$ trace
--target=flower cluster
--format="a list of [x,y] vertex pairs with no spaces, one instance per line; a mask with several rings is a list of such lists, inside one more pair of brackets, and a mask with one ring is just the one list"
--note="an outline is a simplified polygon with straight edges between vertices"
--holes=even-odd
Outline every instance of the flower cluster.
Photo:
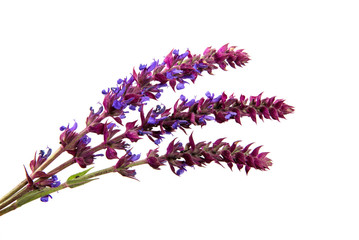
[[[102,91],[104,97],[103,104],[96,113],[92,107],[86,122],[89,133],[95,133],[104,136],[104,140],[102,145],[97,147],[96,150],[102,149],[106,149],[105,156],[109,159],[120,159],[117,154],[117,150],[125,150],[129,148],[129,143],[124,142],[127,138],[131,143],[136,142],[145,135],[158,145],[164,137],[163,134],[172,132],[178,128],[189,127],[191,122],[175,115],[179,112],[174,113],[171,119],[168,117],[169,111],[165,106],[158,105],[155,109],[151,109],[145,118],[143,107],[150,99],[158,100],[165,87],[171,87],[174,91],[183,89],[189,80],[193,83],[202,72],[205,71],[211,74],[213,70],[219,68],[224,69],[228,65],[234,68],[237,66],[244,66],[249,60],[248,54],[243,51],[243,49],[236,50],[235,47],[230,47],[226,44],[218,50],[209,47],[204,51],[203,55],[194,55],[188,50],[181,54],[176,50],[172,50],[164,59],[162,63],[155,59],[151,64],[140,64],[139,71],[133,70],[130,78],[118,79],[117,86]],[[94,153],[90,148],[83,145],[75,130],[77,126],[76,122],[73,127],[62,127],[63,133],[60,137],[61,144],[65,147],[67,152],[71,153],[75,157],[77,163],[82,167],[86,166],[93,163]],[[116,124],[122,125],[127,113],[131,110],[137,109],[140,113],[141,124],[136,124],[137,121],[126,123],[126,131],[119,136],[115,136],[120,130],[116,128]],[[107,117],[113,118],[114,123],[102,123],[101,120]],[[162,130],[153,130],[154,126],[159,126]],[[173,129],[169,129],[169,122]],[[84,148],[78,147],[79,143]],[[67,145],[72,144],[70,149]],[[204,119],[211,119],[209,116]],[[181,111],[185,111],[184,107]]]
[[[41,150],[36,159],[36,153],[34,157],[34,158],[30,163],[30,169],[32,170],[33,174],[32,173],[30,177],[25,167],[25,172],[28,184],[27,189],[30,190],[37,189],[35,190],[40,190],[47,187],[54,188],[58,187],[61,183],[58,179],[56,175],[47,174],[43,171],[36,171],[36,169],[44,163],[51,154],[52,151],[49,147],[46,155],[44,150]],[[44,195],[46,196],[42,196],[40,200],[43,202],[47,202],[49,197],[52,198],[51,195]],[[35,182],[32,180],[36,178],[39,178],[39,180]]]
[[[95,157],[99,156],[103,156],[103,154],[94,154],[94,152],[90,150],[92,148],[87,145],[91,142],[91,138],[86,135],[79,137],[79,134],[75,132],[78,126],[76,122],[71,128],[62,126],[60,130],[64,132],[60,135],[60,145],[70,154],[74,156],[73,161],[78,163],[80,167],[84,168],[89,165],[93,163]],[[91,108],[91,113],[89,119],[93,113]],[[73,141],[77,138],[77,141]]]
[[[183,95],[170,107],[159,103],[155,108],[145,111],[144,106],[151,100],[159,101],[165,88],[170,88],[174,91],[183,90],[187,84],[194,84],[198,78],[205,72],[212,74],[215,69],[226,70],[227,65],[233,68],[245,66],[249,59],[248,53],[227,44],[217,50],[211,47],[206,48],[202,55],[192,54],[189,49],[182,53],[174,48],[162,61],[156,60],[149,64],[140,64],[138,70],[133,69],[130,77],[118,79],[116,86],[102,90],[104,98],[97,111],[92,106],[83,130],[77,131],[78,125],[76,121],[73,125],[61,126],[60,147],[54,152],[49,148],[47,152],[41,150],[30,162],[31,175],[25,169],[26,179],[0,200],[0,215],[7,213],[28,202],[37,198],[46,203],[51,197],[51,193],[67,187],[74,188],[95,180],[97,176],[112,172],[118,173],[129,178],[136,179],[136,171],[132,168],[145,163],[156,169],[160,169],[162,165],[168,164],[173,173],[180,175],[190,167],[198,166],[202,167],[212,162],[222,165],[226,164],[231,170],[235,165],[240,171],[243,167],[248,175],[250,169],[266,170],[272,165],[272,161],[267,157],[268,152],[260,152],[260,146],[250,150],[251,144],[244,146],[239,145],[239,141],[232,143],[226,143],[222,137],[213,142],[194,142],[192,133],[189,137],[189,142],[184,145],[175,139],[170,142],[165,153],[161,155],[159,148],[164,138],[169,135],[173,135],[177,130],[185,131],[195,125],[206,127],[208,121],[213,121],[220,124],[233,120],[240,125],[242,117],[248,117],[257,124],[257,119],[279,120],[284,119],[286,115],[294,112],[294,108],[281,99],[275,97],[263,98],[262,93],[256,96],[246,97],[242,95],[238,98],[232,94],[228,96],[225,92],[217,96],[208,91],[205,95],[197,100]],[[95,163],[95,158],[103,155],[108,159],[117,162],[109,167],[89,174],[91,168],[71,176],[62,185],[55,174],[76,163],[83,169]],[[155,148],[149,150],[146,156],[141,160],[141,153],[132,153],[133,144],[147,138],[154,143]],[[72,157],[47,173],[43,170],[48,166],[60,155],[66,152]],[[101,141],[97,146],[91,146],[91,134],[100,135]],[[126,116],[131,110],[138,113],[138,120],[132,121],[127,121]],[[120,156],[119,151],[124,151]]]
[[[77,123],[72,127],[62,127],[63,132],[60,138],[60,142],[67,152],[74,156],[74,161],[84,168],[93,163],[94,158],[99,155],[94,153],[104,148],[106,159],[118,159],[114,167],[123,176],[134,178],[136,171],[128,169],[132,162],[137,161],[140,155],[133,154],[129,150],[131,143],[137,142],[145,136],[158,145],[162,142],[166,135],[175,132],[178,128],[184,131],[194,125],[206,126],[207,121],[215,121],[220,124],[233,119],[241,125],[241,117],[250,117],[255,123],[259,119],[273,119],[277,120],[294,111],[293,107],[286,104],[283,99],[269,98],[262,98],[262,94],[247,98],[242,95],[236,99],[233,94],[229,96],[223,92],[219,97],[209,92],[203,97],[198,100],[188,99],[182,94],[172,108],[168,108],[164,105],[159,105],[145,113],[144,106],[151,100],[159,100],[165,88],[170,86],[174,91],[184,89],[189,82],[195,83],[197,77],[201,76],[204,71],[210,74],[216,69],[220,68],[224,71],[229,64],[233,69],[237,66],[242,67],[249,61],[249,56],[241,49],[237,50],[233,47],[229,47],[227,43],[218,50],[208,47],[202,55],[194,55],[188,50],[181,54],[179,50],[173,49],[165,58],[161,64],[159,60],[155,60],[150,64],[140,64],[137,72],[134,68],[130,77],[117,80],[117,86],[101,91],[104,95],[103,104],[96,113],[91,106],[89,115],[86,121],[87,133],[95,133],[103,136],[103,143],[93,148],[89,147],[90,138],[75,132]],[[124,131],[120,134],[117,124],[123,126],[126,119],[126,114],[130,111],[138,110],[140,121],[126,122]],[[150,151],[147,155],[147,159],[152,167],[157,168],[166,161],[157,159],[157,149]],[[174,165],[182,171],[178,161],[168,161],[172,169]],[[122,157],[118,157],[118,149],[126,152]],[[248,162],[246,169],[254,167]],[[184,155],[188,159],[189,152]],[[103,124],[102,119],[108,119]],[[114,122],[108,121],[110,117]],[[200,165],[205,163],[199,161]]]
[[[268,119],[274,119],[279,121],[280,118],[285,118],[285,115],[292,113],[294,110],[293,106],[288,105],[281,99],[274,99],[276,97],[261,99],[261,93],[258,96],[247,98],[243,95],[238,99],[232,95],[229,97],[224,93],[216,97],[207,91],[206,96],[198,100],[193,99],[189,100],[182,95],[179,100],[175,103],[173,110],[162,108],[158,105],[156,109],[148,112],[146,118],[141,111],[141,119],[142,123],[139,130],[140,135],[146,134],[149,138],[157,144],[163,137],[162,135],[176,131],[178,127],[184,131],[192,125],[196,125],[205,126],[207,122],[212,120],[219,123],[223,123],[233,118],[237,123],[241,124],[241,117],[250,117],[255,123],[258,116],[261,120]],[[160,131],[152,129],[155,127],[160,127]]]
[[165,155],[159,156],[157,150],[150,150],[147,155],[146,161],[152,168],[157,169],[167,161],[173,173],[180,175],[185,171],[188,166],[192,167],[197,166],[203,167],[212,162],[222,165],[221,163],[226,163],[231,170],[234,165],[240,170],[244,167],[247,174],[251,168],[261,170],[265,170],[272,165],[272,161],[267,156],[268,152],[260,152],[261,145],[252,150],[250,149],[251,143],[244,147],[238,144],[239,140],[231,144],[224,142],[224,138],[221,138],[212,143],[210,142],[203,142],[195,143],[191,134],[189,138],[189,142],[184,146],[181,142],[173,140],[169,144]]
[[105,96],[103,104],[105,110],[117,123],[122,124],[122,121],[125,117],[127,107],[132,110],[139,108],[151,99],[159,100],[164,87],[170,86],[174,90],[182,90],[188,82],[187,78],[194,83],[197,78],[204,70],[211,74],[213,70],[219,68],[215,65],[219,65],[223,70],[228,65],[234,68],[236,66],[244,66],[249,60],[248,54],[241,49],[236,51],[234,47],[228,47],[227,43],[217,51],[210,47],[205,50],[203,56],[199,55],[192,55],[189,49],[181,55],[178,50],[172,50],[165,58],[161,65],[158,60],[154,60],[149,66],[140,64],[139,73],[134,69],[130,78],[121,79],[117,80],[118,86],[102,91]]

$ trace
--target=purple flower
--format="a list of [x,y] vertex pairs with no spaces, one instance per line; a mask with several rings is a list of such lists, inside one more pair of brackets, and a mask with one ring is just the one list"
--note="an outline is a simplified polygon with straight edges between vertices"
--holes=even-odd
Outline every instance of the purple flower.
[[207,69],[207,65],[203,63],[197,63],[199,64],[194,64],[194,70],[199,73],[203,73],[202,72],[206,67]]
[[210,93],[208,90],[205,94],[207,97],[208,98],[212,100],[214,97],[214,93]]
[[176,75],[184,73],[183,72],[183,71],[178,69],[174,69],[170,72],[172,72],[172,74]]
[[177,90],[181,90],[185,88],[184,83],[178,83],[176,87]]
[[51,195],[47,195],[42,197],[39,199],[43,202],[48,202],[49,198],[53,199],[52,198],[52,196]]
[[174,55],[178,55],[179,54],[179,50],[178,49],[174,49],[176,50],[172,50],[174,51],[172,52]]
[[147,65],[145,64],[146,65],[140,64],[139,69],[139,70],[143,71],[142,70],[146,69]]
[[85,135],[79,140],[85,145],[86,145],[90,143],[91,142],[91,138],[86,135]]
[[[98,120],[98,118],[103,111],[103,107],[101,104],[97,112],[95,113],[94,109],[92,108],[94,107],[90,107],[90,113],[86,120],[86,125],[88,126],[92,124],[90,123],[93,123],[97,118]],[[65,128],[61,127],[60,130],[65,130]]]
[[237,114],[234,112],[228,112],[225,116],[225,117],[227,120],[231,118],[232,116],[236,116]]
[[136,111],[136,106],[132,105],[130,105],[129,108],[130,109],[134,111],[135,109]]
[[180,60],[181,60],[188,56],[189,55],[189,51],[184,52],[186,53],[181,54],[178,58]]
[[69,124],[65,129],[63,126],[59,129],[64,129],[61,135],[60,136],[60,144],[64,147],[65,147],[79,134],[74,131],[77,129],[77,122],[75,121],[74,125],[70,128],[69,129]]
[[215,120],[215,117],[206,115],[203,116],[201,116],[198,120],[198,122],[202,125],[206,125],[206,120],[212,121],[210,120]]
[[156,68],[158,66],[159,60],[156,61],[155,59],[148,68],[147,71],[150,72]]
[[121,101],[115,100],[112,105],[114,108],[120,110],[124,108],[124,105]]
[[181,101],[186,102],[187,100],[187,98],[183,95],[181,95],[180,98]]
[[181,175],[186,171],[187,171],[185,167],[183,167],[179,168],[176,172],[176,175],[180,176]]
[[[56,188],[56,187],[60,186],[61,182],[58,179],[56,175],[54,175],[49,178],[44,180],[41,180],[36,183],[36,188],[40,188],[40,189],[45,187],[48,186],[52,188]],[[43,202],[48,202],[49,198],[53,199],[51,195],[47,195],[42,197],[39,199]],[[42,174],[43,176],[41,177],[46,177],[44,176],[48,175],[42,172],[44,174]]]
[[157,92],[155,96],[158,100],[161,96],[161,92]]
[[186,103],[185,106],[190,107],[196,102],[195,99],[192,99]]
[[156,107],[154,111],[152,112],[155,113],[157,115],[159,115],[163,113],[166,109],[166,108],[163,104],[162,106],[160,105],[156,105]]
[[130,158],[129,157],[129,161],[136,161],[140,158],[141,154],[132,154]]
[[53,181],[50,186],[53,188],[54,188],[58,187],[61,183],[58,179],[56,175],[53,175],[51,178],[52,182]]
[[162,140],[165,138],[161,135],[159,133],[157,137],[156,135],[157,139],[153,141],[156,145],[159,145],[162,141]]
[[147,122],[149,124],[154,124],[152,125],[156,124],[156,119],[154,117],[150,117]]
[[167,72],[166,74],[166,78],[169,79],[173,79],[174,77],[172,73],[173,72]]

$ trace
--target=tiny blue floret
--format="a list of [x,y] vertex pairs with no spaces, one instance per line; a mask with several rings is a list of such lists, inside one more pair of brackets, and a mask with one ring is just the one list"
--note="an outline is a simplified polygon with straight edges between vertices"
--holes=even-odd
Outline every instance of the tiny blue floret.
[[183,59],[189,55],[189,53],[187,50],[186,52],[180,55],[178,59],[181,59],[179,60]]
[[180,100],[184,102],[187,101],[186,97],[183,95],[181,95],[180,98]]
[[146,65],[140,64],[139,69],[139,70],[143,71],[142,70],[146,69],[147,65],[145,64]]
[[42,197],[39,199],[43,202],[48,202],[49,198],[49,196],[52,200],[52,196],[51,195],[47,195]]
[[149,67],[148,67],[147,71],[149,72],[155,69],[155,68],[158,64],[159,60],[156,61],[155,59]]
[[175,77],[172,75],[172,72],[167,72],[166,74],[166,78],[171,80],[172,79]]
[[186,171],[188,171],[184,168],[181,168],[177,170],[176,173],[179,177],[181,175]]
[[156,119],[153,117],[151,117],[149,118],[147,123],[150,124],[156,124]]
[[178,84],[177,84],[176,88],[177,90],[181,90],[185,88],[184,83],[180,83]]
[[190,107],[196,102],[195,99],[192,99],[186,103],[185,106]]
[[120,101],[116,100],[115,100],[112,105],[115,109],[119,109],[120,110],[123,106],[123,105]]
[[129,160],[134,161],[136,161],[140,158],[141,154],[132,154],[130,158],[129,159]]

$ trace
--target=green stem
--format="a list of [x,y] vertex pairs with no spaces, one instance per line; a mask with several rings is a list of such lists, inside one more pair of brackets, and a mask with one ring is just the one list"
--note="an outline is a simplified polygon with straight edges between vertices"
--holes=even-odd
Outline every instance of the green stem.
[[[12,202],[6,201],[9,199],[14,199],[14,195],[24,187],[27,185],[28,181],[25,179],[21,182],[14,188],[0,199],[0,203],[3,203],[0,205],[0,209],[4,207],[4,203],[7,202],[7,203],[5,206],[11,203]],[[61,146],[50,156],[48,158],[45,162],[34,171],[31,175],[32,176],[37,172],[44,170],[49,164],[55,160],[58,156],[64,152],[64,148]]]
[[[11,190],[6,194],[2,197],[0,199],[0,209],[1,209],[11,203],[7,200],[10,199],[17,199],[15,198],[14,198],[14,193],[15,194],[28,184],[26,183],[28,183],[26,179],[25,179],[19,183],[16,187]],[[60,155],[67,149],[61,146],[52,154],[52,155],[48,157],[48,159],[31,174],[32,177],[35,173],[43,170],[49,165]],[[100,122],[105,118],[107,117],[107,113],[103,112],[100,116],[79,133],[77,137],[71,141],[71,142],[67,147],[67,148],[71,147],[75,144],[85,135],[89,132],[89,126],[93,124],[94,123]],[[66,165],[65,169],[66,168],[70,165]],[[3,204],[6,202],[8,204]],[[68,164],[68,162],[64,163]]]
[[70,166],[74,163],[75,163],[74,158],[72,158],[67,161],[63,163],[46,174],[53,176],[51,175],[54,175],[61,171]]
[[49,165],[60,155],[65,151],[65,148],[62,146],[60,146],[52,155],[48,157],[46,161],[37,168],[31,175],[31,177],[37,172],[39,172],[43,170]]
[[11,211],[15,210],[15,209],[24,205],[32,201],[42,197],[48,195],[52,193],[63,189],[68,187],[69,186],[65,183],[55,188],[47,188],[40,190],[34,190],[25,194],[21,197],[15,202],[9,206],[5,208],[0,210],[0,216],[1,216]]
[[[55,160],[60,154],[64,152],[64,148],[61,146],[50,156],[48,158],[44,163],[40,166],[31,174],[32,176],[37,172],[44,170],[47,166]],[[27,181],[25,178],[22,182],[21,182],[14,188],[0,199],[0,203],[4,203],[7,199],[11,198],[14,194],[21,190],[22,188],[26,186],[28,182]]]
[[[20,190],[25,186],[26,186],[27,182],[27,180],[26,179],[21,182],[14,188],[6,194],[0,199],[0,203],[1,203],[3,203],[12,196]],[[2,204],[0,206],[0,210],[1,208],[1,206]]]
[[[10,204],[14,201],[18,199],[30,190],[26,189],[28,188],[23,188],[26,186],[27,182],[27,180],[25,183],[21,182],[21,184],[23,184],[25,185],[21,188],[16,192],[15,192],[9,197],[2,202],[1,201],[0,208],[1,209],[2,209]],[[73,158],[70,159],[49,172],[48,175],[54,175],[66,168],[74,163]],[[43,178],[41,178],[36,181],[37,182],[39,181]],[[19,185],[20,188],[20,183]]]
[[[15,209],[32,201],[55,192],[59,191],[68,187],[73,188],[83,185],[96,179],[95,177],[114,172],[116,172],[120,169],[113,168],[115,167],[113,166],[103,169],[90,173],[84,175],[68,181],[55,188],[47,188],[40,190],[34,190],[30,192],[23,192],[14,203],[9,206],[0,210],[0,216],[1,216],[11,211],[15,210]],[[126,166],[126,168],[134,167],[140,165],[146,164],[147,163],[146,159],[134,162]]]
[[0,216],[1,216],[9,212],[14,210],[18,207],[16,202],[14,203],[8,207],[4,209],[0,210]]
[[[20,185],[16,186],[21,188],[16,192],[13,192],[9,197],[5,199],[6,196],[4,196],[4,201],[2,201],[0,205],[0,209],[2,209],[10,204],[14,201],[19,198],[28,191],[25,187],[27,183],[27,180],[23,186],[19,187],[21,186]],[[15,190],[15,189],[16,188],[12,189]],[[23,183],[22,181],[21,184]]]
[[[87,174],[76,179],[79,180],[86,180],[99,176],[109,173],[113,172],[117,172],[119,170],[113,167],[115,166],[113,166],[103,169],[90,173]],[[135,166],[142,165],[147,163],[146,159],[142,160],[141,160],[133,162],[126,166],[126,168],[134,167]]]

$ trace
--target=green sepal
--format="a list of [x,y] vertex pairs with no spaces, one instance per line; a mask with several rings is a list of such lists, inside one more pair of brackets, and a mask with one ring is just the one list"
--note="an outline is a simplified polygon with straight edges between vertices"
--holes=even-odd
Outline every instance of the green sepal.
[[73,188],[83,185],[90,182],[94,180],[96,180],[99,178],[94,178],[90,179],[77,179],[71,180],[66,182],[68,186],[68,187]]
[[83,185],[99,178],[95,178],[89,179],[89,178],[85,176],[93,167],[86,170],[75,174],[70,176],[67,180],[66,183],[68,186],[68,187],[73,188]]
[[67,180],[67,182],[71,181],[80,177],[86,174],[92,169],[95,167],[92,167],[86,170],[75,174],[70,176]]

